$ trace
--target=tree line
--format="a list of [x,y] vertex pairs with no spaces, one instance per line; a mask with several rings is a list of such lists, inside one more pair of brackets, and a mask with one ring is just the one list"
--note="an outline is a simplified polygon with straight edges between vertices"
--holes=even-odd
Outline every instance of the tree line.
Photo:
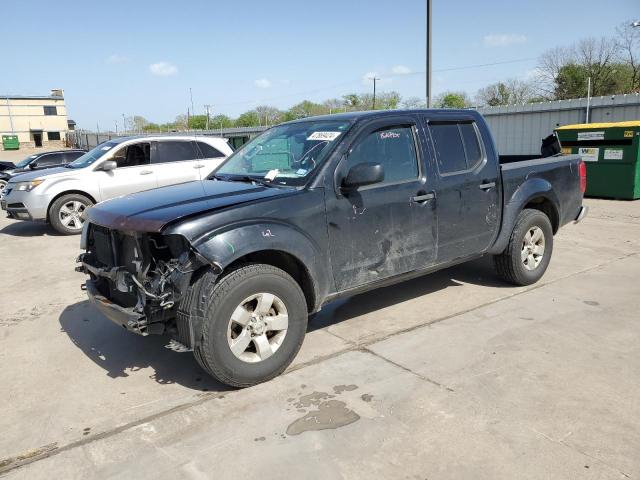
[[[553,48],[542,54],[535,69],[527,79],[512,78],[490,84],[478,90],[473,98],[467,92],[459,91],[446,91],[434,98],[433,105],[437,108],[465,108],[475,106],[494,106],[586,97],[589,82],[591,96],[601,96],[640,92],[640,27],[633,28],[630,21],[618,26],[614,37],[586,38],[571,45]],[[305,100],[284,111],[270,105],[262,105],[245,112],[234,119],[221,113],[210,117],[203,115],[178,115],[174,121],[163,124],[152,123],[139,116],[132,117],[129,122],[136,131],[202,130],[208,126],[213,130],[234,127],[268,126],[287,121],[312,116],[342,112],[377,109],[418,108],[426,107],[424,99],[417,97],[404,98],[396,91],[378,93],[375,98],[371,93],[351,93],[338,98],[332,98],[319,103]]]

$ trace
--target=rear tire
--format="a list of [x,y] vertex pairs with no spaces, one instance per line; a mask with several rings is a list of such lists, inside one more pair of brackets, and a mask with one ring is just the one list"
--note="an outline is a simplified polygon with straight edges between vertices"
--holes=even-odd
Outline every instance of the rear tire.
[[0,195],[6,186],[8,182],[5,180],[1,180],[0,178]]
[[49,210],[49,220],[53,228],[58,232],[64,235],[73,235],[81,233],[84,222],[82,216],[85,210],[93,204],[91,200],[85,196],[80,194],[68,194],[62,196],[53,202]]
[[305,336],[308,318],[307,303],[300,286],[283,270],[264,264],[246,264],[219,278],[212,272],[206,273],[195,282],[185,297],[184,313],[192,317],[199,317],[203,319],[201,336],[195,340],[194,357],[205,371],[222,383],[235,387],[246,387],[270,380],[284,371],[297,355]]
[[543,212],[533,209],[525,209],[518,216],[507,247],[502,254],[494,256],[494,263],[498,274],[503,280],[516,285],[523,286],[535,283],[543,276],[549,264],[553,249],[553,230],[549,219]]

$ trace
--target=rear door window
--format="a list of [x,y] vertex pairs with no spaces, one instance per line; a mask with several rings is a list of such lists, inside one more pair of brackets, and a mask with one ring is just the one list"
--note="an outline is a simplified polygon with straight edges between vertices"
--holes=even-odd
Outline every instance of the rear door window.
[[478,137],[474,123],[463,123],[459,125],[465,149],[467,164],[467,168],[471,169],[477,165],[482,160],[482,153]]
[[75,152],[65,152],[63,155],[64,159],[63,160],[64,163],[70,163],[74,161],[84,154],[86,152],[77,151],[73,151]]
[[199,153],[196,148],[194,142],[188,141],[162,141],[156,143],[156,149],[153,161],[154,164],[193,160],[200,158]]
[[214,147],[204,142],[196,142],[199,148],[203,158],[221,158],[226,156],[224,154]]
[[473,122],[457,123],[459,122],[430,122],[429,127],[437,160],[440,173],[447,174],[461,172],[474,168],[482,159],[482,152],[475,126]]
[[36,162],[36,167],[47,167],[59,165],[63,164],[63,158],[62,154],[46,154],[39,158]]
[[457,123],[431,123],[430,130],[436,154],[439,170],[442,173],[450,173],[467,170],[467,166],[464,148]]

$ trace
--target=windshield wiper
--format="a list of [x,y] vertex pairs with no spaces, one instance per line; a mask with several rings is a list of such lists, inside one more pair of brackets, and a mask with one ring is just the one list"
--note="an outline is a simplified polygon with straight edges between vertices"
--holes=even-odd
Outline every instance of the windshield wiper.
[[247,175],[230,175],[226,176],[215,174],[211,177],[217,180],[233,182],[253,183],[257,183],[264,186],[273,187],[278,186],[263,178]]

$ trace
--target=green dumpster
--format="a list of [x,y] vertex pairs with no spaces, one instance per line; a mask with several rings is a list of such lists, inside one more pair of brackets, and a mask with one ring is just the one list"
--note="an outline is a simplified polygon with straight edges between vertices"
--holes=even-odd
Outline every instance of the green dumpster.
[[2,135],[2,142],[4,150],[18,150],[20,145],[18,138],[16,135]]
[[580,154],[587,167],[587,186],[585,195],[589,196],[622,199],[635,199],[640,198],[640,162],[639,157],[640,121],[633,121],[568,125],[557,128],[556,133],[561,145],[563,154]]

